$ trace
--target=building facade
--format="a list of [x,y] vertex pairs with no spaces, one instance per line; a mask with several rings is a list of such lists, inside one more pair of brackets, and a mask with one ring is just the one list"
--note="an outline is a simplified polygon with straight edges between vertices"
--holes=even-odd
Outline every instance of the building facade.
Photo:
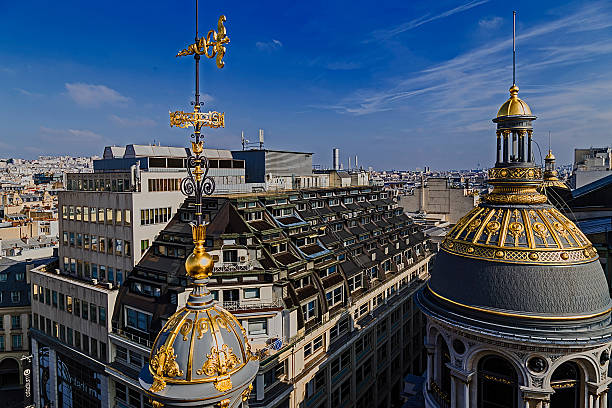
[[[381,407],[399,406],[404,374],[421,373],[425,367],[425,354],[423,346],[424,318],[412,302],[412,294],[426,281],[431,253],[422,233],[383,191],[369,187],[338,189],[315,189],[206,198],[203,211],[207,222],[207,250],[216,262],[213,276],[207,286],[219,302],[237,318],[245,329],[251,346],[260,358],[260,367],[249,402],[250,407],[311,407],[370,406],[373,394]],[[189,222],[194,218],[193,202],[188,199],[135,268],[121,289],[113,315],[113,330],[109,335],[110,361],[106,370],[109,380],[109,403],[118,406],[148,406],[147,398],[139,392],[138,371],[147,362],[154,339],[167,320],[184,305],[187,296],[184,260],[193,247]]]
[[32,308],[30,331],[31,335],[33,370],[33,396],[35,405],[42,407],[111,407],[108,397],[109,393],[109,383],[105,373],[106,364],[110,361],[108,335],[111,330],[111,316],[119,290],[110,283],[100,283],[95,280],[85,280],[81,277],[60,272],[56,264],[34,268],[31,272]]
[[19,262],[11,259],[0,257],[0,394],[3,398],[3,404],[8,407],[14,407],[23,406],[25,394],[24,389],[26,377],[23,372],[29,368],[27,357],[31,354],[28,330],[31,316],[31,298],[30,294],[31,280],[31,271],[34,267],[53,262],[57,258],[44,258]]

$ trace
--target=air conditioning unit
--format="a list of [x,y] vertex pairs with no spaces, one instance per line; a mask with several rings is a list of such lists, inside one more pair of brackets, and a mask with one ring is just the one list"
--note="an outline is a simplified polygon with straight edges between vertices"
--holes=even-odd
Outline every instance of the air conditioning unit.
[[239,258],[240,262],[245,262],[247,261],[247,257],[245,256],[240,256]]

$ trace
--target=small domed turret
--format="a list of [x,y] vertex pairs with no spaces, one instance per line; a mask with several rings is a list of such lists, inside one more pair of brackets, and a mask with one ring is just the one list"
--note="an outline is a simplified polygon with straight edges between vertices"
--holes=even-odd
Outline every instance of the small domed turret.
[[511,96],[500,108],[497,114],[497,117],[509,116],[522,115],[531,116],[532,114],[530,107],[522,100],[518,97],[519,87],[514,83],[509,90]]

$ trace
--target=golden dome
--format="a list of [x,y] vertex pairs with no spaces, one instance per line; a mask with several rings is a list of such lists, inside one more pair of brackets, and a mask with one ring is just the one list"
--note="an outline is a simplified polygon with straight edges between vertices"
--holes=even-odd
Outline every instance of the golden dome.
[[519,89],[517,85],[513,85],[509,90],[511,96],[500,108],[498,112],[497,117],[520,115],[532,116],[531,110],[527,104],[522,100],[518,98],[518,93]]
[[547,160],[554,160],[556,159],[554,155],[550,149],[548,153],[548,155],[544,158]]

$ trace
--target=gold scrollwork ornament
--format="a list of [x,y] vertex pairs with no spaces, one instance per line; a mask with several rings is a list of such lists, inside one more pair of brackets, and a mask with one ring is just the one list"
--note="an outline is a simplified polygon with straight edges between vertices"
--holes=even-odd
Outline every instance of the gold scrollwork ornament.
[[228,372],[240,365],[240,362],[237,356],[227,344],[223,344],[220,351],[216,346],[212,346],[210,354],[207,354],[207,360],[201,368],[195,372],[199,375],[205,375],[209,377],[215,377],[214,384],[216,389],[222,392],[228,391],[232,389],[232,384]]
[[166,384],[164,378],[171,378],[183,375],[183,372],[176,361],[175,362],[176,357],[172,346],[162,345],[158,350],[154,357],[151,360],[149,366],[154,378],[154,381],[149,390],[153,392],[158,392],[165,388]]

